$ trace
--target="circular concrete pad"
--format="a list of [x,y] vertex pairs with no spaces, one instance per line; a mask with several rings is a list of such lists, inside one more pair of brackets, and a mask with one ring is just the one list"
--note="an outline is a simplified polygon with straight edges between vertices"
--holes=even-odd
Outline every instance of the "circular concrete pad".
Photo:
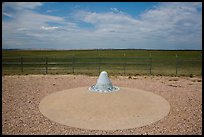
[[64,125],[86,129],[99,130],[112,130],[134,128],[139,127],[150,124],[157,121],[161,119],[168,114],[170,110],[170,106],[168,102],[162,97],[156,94],[149,92],[137,89],[121,87],[119,91],[108,93],[94,93],[89,91],[89,87],[80,87],[82,88],[77,88],[65,90],[58,92],[53,93],[45,97],[40,103],[39,108],[41,113],[45,116],[51,120]]

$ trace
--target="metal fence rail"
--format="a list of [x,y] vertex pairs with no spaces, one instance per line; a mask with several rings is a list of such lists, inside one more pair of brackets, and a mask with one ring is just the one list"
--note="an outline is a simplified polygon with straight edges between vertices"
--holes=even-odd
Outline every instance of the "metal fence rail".
[[75,73],[77,69],[79,73],[83,70],[87,70],[86,71],[91,73],[94,71],[99,73],[104,69],[113,70],[116,72],[120,72],[124,74],[128,74],[132,72],[135,73],[139,73],[143,72],[151,75],[154,71],[154,74],[161,74],[162,70],[173,74],[177,75],[183,71],[187,71],[187,73],[192,73],[192,69],[195,69],[196,74],[202,74],[202,58],[181,59],[176,54],[175,58],[167,59],[158,59],[154,58],[153,59],[151,55],[147,57],[126,57],[120,58],[116,57],[112,58],[106,57],[85,58],[79,57],[27,57],[2,57],[2,65],[3,71],[7,71],[11,72],[14,71],[18,71],[22,73],[30,71],[40,70],[47,74],[53,71],[57,71],[61,70],[68,71],[71,73]]

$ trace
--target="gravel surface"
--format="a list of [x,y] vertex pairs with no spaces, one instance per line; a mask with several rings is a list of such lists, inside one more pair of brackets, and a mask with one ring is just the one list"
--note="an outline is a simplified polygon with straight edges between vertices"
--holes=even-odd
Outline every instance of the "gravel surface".
[[94,85],[97,79],[97,77],[81,75],[33,75],[19,76],[2,76],[2,134],[6,135],[9,134],[29,134],[27,135],[35,134],[39,135],[46,134],[59,134],[61,135],[76,134],[137,134],[141,135],[150,134],[191,134],[202,135],[202,78],[200,77],[193,78],[185,77],[175,77],[153,76],[114,76],[110,77],[113,85],[133,88],[137,88],[155,93],[162,96],[169,102],[171,106],[169,114],[161,120],[149,125],[137,128],[121,130],[111,130],[107,131],[95,130],[89,130],[65,126],[51,121],[42,115],[39,110],[39,103],[43,98],[51,93],[73,88]]

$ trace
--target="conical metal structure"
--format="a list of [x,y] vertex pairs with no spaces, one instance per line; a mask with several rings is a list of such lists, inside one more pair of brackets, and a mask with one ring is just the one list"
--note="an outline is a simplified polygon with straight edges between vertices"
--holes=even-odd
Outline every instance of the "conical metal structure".
[[115,91],[119,90],[119,88],[115,86],[113,86],[108,76],[108,73],[106,71],[102,71],[100,74],[98,79],[96,85],[91,86],[89,89],[90,91],[97,92],[105,92],[103,93]]

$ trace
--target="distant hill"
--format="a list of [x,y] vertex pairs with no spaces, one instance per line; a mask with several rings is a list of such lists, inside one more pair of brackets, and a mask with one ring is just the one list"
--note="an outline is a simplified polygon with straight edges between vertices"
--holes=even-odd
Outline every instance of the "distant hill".
[[72,51],[70,50],[144,50],[159,51],[179,51],[177,50],[186,51],[200,51],[202,50],[187,49],[168,49],[170,50],[166,49],[141,49],[127,48],[114,49],[110,48],[104,49],[53,49],[49,48],[45,49],[29,49],[31,48],[25,49],[19,49],[15,48],[17,49],[1,49],[4,51],[9,51],[24,50],[43,50],[41,51],[46,50],[50,50],[57,51],[68,50]]

